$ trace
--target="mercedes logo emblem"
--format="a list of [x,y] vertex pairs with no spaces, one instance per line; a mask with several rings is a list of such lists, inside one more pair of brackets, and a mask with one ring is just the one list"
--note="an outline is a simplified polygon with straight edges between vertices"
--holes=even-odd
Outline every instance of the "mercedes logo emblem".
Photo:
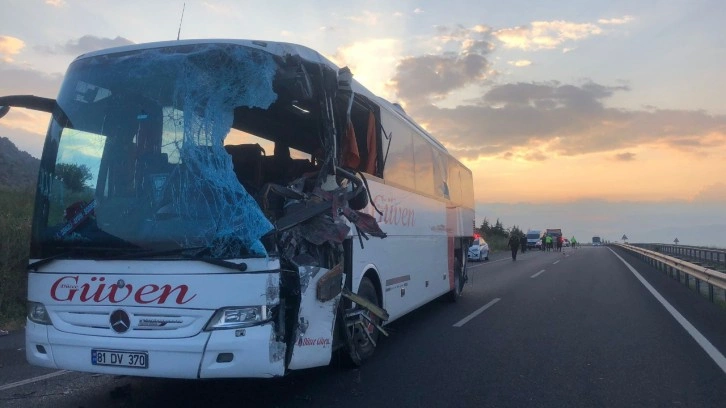
[[110,321],[111,327],[115,332],[120,333],[124,333],[129,330],[130,326],[130,318],[128,314],[124,311],[119,309],[110,314]]

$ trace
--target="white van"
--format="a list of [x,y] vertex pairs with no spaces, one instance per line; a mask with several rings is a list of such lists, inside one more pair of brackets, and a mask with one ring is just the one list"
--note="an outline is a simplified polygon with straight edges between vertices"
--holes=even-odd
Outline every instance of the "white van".
[[536,244],[541,238],[541,231],[539,230],[528,230],[527,235],[527,247],[528,249],[532,249],[536,248]]

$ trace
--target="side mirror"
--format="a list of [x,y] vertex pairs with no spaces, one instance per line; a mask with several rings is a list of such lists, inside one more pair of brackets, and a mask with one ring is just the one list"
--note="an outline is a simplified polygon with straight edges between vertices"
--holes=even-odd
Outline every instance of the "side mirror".
[[10,107],[21,107],[29,109],[52,113],[56,105],[56,100],[50,98],[40,97],[32,95],[12,95],[10,96],[4,96],[0,97],[0,118],[4,116],[9,111]]
[[12,95],[8,96],[0,96],[0,118],[6,115],[9,111],[11,107],[20,107],[53,114],[54,118],[72,128],[72,126],[69,119],[65,113],[59,108],[55,99],[42,97],[31,95]]

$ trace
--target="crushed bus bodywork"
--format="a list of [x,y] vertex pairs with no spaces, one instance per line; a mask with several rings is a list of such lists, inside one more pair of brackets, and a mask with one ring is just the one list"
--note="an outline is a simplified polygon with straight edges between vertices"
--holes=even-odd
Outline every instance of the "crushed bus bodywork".
[[[355,362],[355,336],[371,336],[356,327],[379,327],[387,312],[353,294],[346,258],[353,238],[385,237],[373,216],[361,211],[370,203],[364,177],[349,170],[346,161],[359,150],[345,146],[354,94],[348,69],[339,70],[318,54],[303,47],[275,43],[182,41],[120,48],[83,55],[71,64],[56,101],[28,96],[0,97],[0,116],[12,105],[52,112],[39,175],[31,245],[27,355],[32,364],[82,371],[183,378],[279,376],[290,370],[328,364],[334,347],[348,347]],[[376,169],[382,165],[377,146],[361,146]],[[376,115],[375,103],[370,104],[371,119]]]

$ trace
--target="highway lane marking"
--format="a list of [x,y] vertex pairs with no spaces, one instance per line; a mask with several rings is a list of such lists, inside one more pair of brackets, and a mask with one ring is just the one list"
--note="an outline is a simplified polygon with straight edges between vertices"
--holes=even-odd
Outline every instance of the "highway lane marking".
[[535,278],[541,274],[545,272],[545,270],[543,269],[531,276],[531,278]]
[[552,264],[555,265],[559,263],[561,261],[559,260],[556,261]]
[[498,262],[504,261],[510,259],[508,258],[503,258],[505,259],[501,259],[493,261],[484,261],[487,263],[481,263],[475,266],[469,266],[470,270],[471,269],[479,267],[484,266]]
[[453,327],[461,327],[468,322],[483,312],[487,309],[495,304],[502,299],[496,298],[491,301],[479,309],[472,313],[453,325]]
[[3,391],[20,386],[29,384],[48,379],[69,373],[70,371],[66,370],[58,371],[44,375],[39,376],[24,380],[19,381],[12,383],[0,386],[0,391]]
[[616,257],[620,259],[635,276],[664,307],[674,318],[692,337],[717,365],[726,373],[726,357],[717,349],[684,317],[639,274],[635,268],[634,268],[614,251],[608,248]]
[[[474,266],[470,266],[472,261],[468,261],[468,268],[471,269],[484,266],[495,263],[504,261],[511,260],[511,258],[507,257],[508,258],[504,258],[492,261],[486,261]],[[521,256],[525,256],[527,255],[523,255]]]

